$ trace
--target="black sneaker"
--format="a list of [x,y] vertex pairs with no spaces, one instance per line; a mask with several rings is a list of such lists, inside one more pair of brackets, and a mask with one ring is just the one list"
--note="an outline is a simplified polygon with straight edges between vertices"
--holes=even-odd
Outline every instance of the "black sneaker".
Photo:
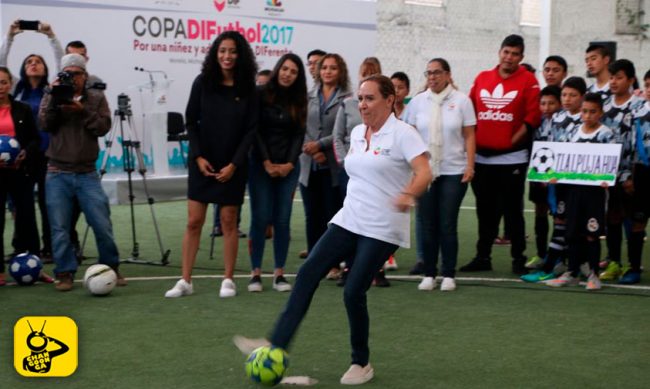
[[513,259],[512,262],[512,273],[516,274],[517,275],[523,275],[528,274],[528,270],[525,266],[526,260],[527,260],[526,256],[521,258]]
[[464,272],[471,272],[488,271],[492,271],[491,258],[485,258],[475,257],[467,265],[460,267],[459,271]]
[[414,266],[410,269],[409,274],[412,275],[420,275],[424,274],[424,265],[423,261],[417,261]]
[[390,287],[390,283],[387,279],[383,270],[380,270],[375,276],[373,283],[376,287]]
[[258,275],[254,275],[250,280],[248,286],[248,291],[251,292],[262,292],[263,289],[261,277]]
[[280,292],[287,292],[291,291],[292,287],[283,275],[278,275],[280,276],[275,277],[273,284],[273,289]]

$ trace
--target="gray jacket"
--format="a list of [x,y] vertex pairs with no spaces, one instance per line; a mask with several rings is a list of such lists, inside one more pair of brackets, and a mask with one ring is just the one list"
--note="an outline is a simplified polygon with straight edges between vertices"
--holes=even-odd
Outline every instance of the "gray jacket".
[[333,133],[335,155],[339,164],[343,166],[343,161],[347,154],[350,146],[350,135],[353,128],[362,123],[362,121],[358,106],[358,99],[355,97],[351,97],[344,100],[341,105],[337,114]]
[[[326,163],[331,173],[332,181],[332,186],[338,186],[338,175],[339,167],[334,154],[333,143],[333,130],[336,117],[340,106],[343,100],[352,95],[351,91],[338,89],[331,98],[325,110],[321,113],[318,92],[321,85],[317,85],[308,93],[308,102],[307,127],[304,142],[316,141],[320,141],[321,145],[321,149],[326,155],[327,159]],[[313,160],[311,156],[301,153],[300,158],[300,172],[299,181],[303,186],[308,186],[310,172],[312,171],[313,165]]]

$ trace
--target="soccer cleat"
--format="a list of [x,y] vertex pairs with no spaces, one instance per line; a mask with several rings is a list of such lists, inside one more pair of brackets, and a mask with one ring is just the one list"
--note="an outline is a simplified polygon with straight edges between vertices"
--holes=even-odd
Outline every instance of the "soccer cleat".
[[622,275],[621,266],[618,262],[612,261],[607,265],[607,267],[604,271],[600,273],[599,277],[601,281],[613,281],[618,279]]
[[451,277],[443,277],[440,289],[442,291],[452,291],[456,290],[456,286],[455,279]]
[[390,287],[390,283],[387,278],[386,279],[385,273],[382,268],[382,270],[378,271],[373,281],[373,285],[377,287]]
[[419,260],[418,260],[410,270],[409,273],[411,275],[419,275],[424,274],[424,265],[423,261]]
[[436,281],[435,277],[424,277],[418,286],[418,290],[427,291],[431,291],[435,289],[436,287]]
[[554,266],[554,267],[552,272],[557,276],[559,276],[565,273],[567,270],[568,269],[566,265],[562,260],[558,260]]
[[544,261],[544,259],[538,256],[534,256],[528,260],[525,264],[526,269],[538,269],[543,265]]
[[261,292],[263,291],[263,287],[261,277],[258,275],[254,275],[250,280],[248,285],[247,288],[249,292]]
[[385,270],[397,270],[398,268],[398,264],[397,266],[396,260],[394,255],[391,255],[387,261],[385,262],[384,267]]
[[545,284],[551,287],[555,287],[574,286],[579,284],[579,279],[572,276],[571,272],[564,272],[560,277],[546,281]]
[[60,291],[65,292],[72,290],[74,281],[72,273],[64,272],[66,273],[61,273],[56,275],[57,280],[55,284],[55,288]]
[[187,282],[181,278],[175,285],[172,289],[168,290],[165,294],[165,297],[170,298],[175,298],[183,296],[187,296],[193,294],[193,285]]
[[236,288],[235,284],[232,279],[228,278],[226,278],[222,281],[221,285],[219,295],[222,298],[227,298],[236,296]]
[[340,383],[346,385],[358,385],[363,384],[371,380],[374,376],[374,371],[371,365],[369,364],[364,367],[357,364],[353,364],[344,374],[340,379]]
[[586,290],[600,290],[602,287],[601,282],[599,278],[596,274],[596,273],[593,272],[589,275],[586,286]]
[[269,341],[263,338],[259,338],[255,339],[251,338],[247,338],[240,335],[235,335],[232,340],[235,345],[243,354],[247,356],[255,350],[260,347],[269,346],[271,345]]
[[636,284],[640,283],[641,279],[641,273],[637,271],[630,270],[626,272],[625,272],[621,278],[619,280],[619,284],[628,285]]
[[466,265],[463,266],[458,269],[462,272],[471,272],[488,271],[492,271],[491,258],[483,258],[475,257]]
[[546,273],[543,271],[537,271],[532,273],[524,275],[521,276],[520,279],[525,282],[534,283],[543,282],[556,278],[556,275],[553,273]]
[[273,289],[280,292],[287,292],[291,291],[292,287],[283,275],[278,275],[280,276],[275,277],[273,283]]

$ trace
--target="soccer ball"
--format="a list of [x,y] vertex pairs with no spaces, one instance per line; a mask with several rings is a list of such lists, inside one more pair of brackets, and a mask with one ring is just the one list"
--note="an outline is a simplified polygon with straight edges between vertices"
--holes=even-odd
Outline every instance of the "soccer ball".
[[114,289],[117,280],[117,276],[114,270],[105,264],[97,264],[89,266],[85,273],[83,281],[84,286],[91,294],[100,296],[107,295]]
[[245,364],[246,375],[255,382],[268,386],[273,386],[279,384],[288,368],[289,360],[287,352],[282,348],[271,346],[264,346],[254,350],[249,356]]
[[35,255],[27,253],[23,253],[12,258],[9,267],[9,273],[19,285],[33,285],[38,279],[43,266],[41,260]]
[[553,166],[554,162],[554,153],[551,149],[547,148],[540,148],[534,153],[532,160],[532,167],[536,172],[541,173],[546,173],[550,171]]
[[20,145],[18,141],[14,138],[7,135],[0,135],[0,161],[4,162],[8,164],[13,164],[18,155],[20,151]]

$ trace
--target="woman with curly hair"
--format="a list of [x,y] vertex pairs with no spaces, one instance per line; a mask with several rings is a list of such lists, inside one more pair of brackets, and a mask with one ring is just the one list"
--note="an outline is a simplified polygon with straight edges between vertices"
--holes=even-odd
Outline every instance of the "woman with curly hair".
[[220,291],[220,298],[233,297],[236,293],[233,275],[238,251],[237,212],[242,203],[247,179],[247,162],[249,150],[254,140],[258,121],[258,102],[255,89],[255,76],[257,67],[252,49],[244,37],[236,31],[226,31],[217,37],[206,56],[200,73],[193,83],[186,111],[186,119],[190,145],[188,188],[188,221],[182,244],[182,277],[173,288],[166,292],[165,297],[179,297],[193,293],[191,275],[199,245],[201,231],[205,220],[208,203],[219,204],[224,243],[223,250],[225,272]]
[[265,233],[267,225],[273,224],[273,243],[275,264],[274,269],[273,289],[282,292],[290,291],[291,287],[282,273],[287,258],[293,195],[298,179],[298,161],[304,138],[307,113],[307,91],[304,65],[297,55],[290,53],[281,57],[275,66],[270,79],[260,90],[260,120],[256,143],[251,156],[249,188],[251,211],[250,244],[250,255],[252,270],[252,277],[247,288],[251,292],[262,292],[261,267],[265,243]]

